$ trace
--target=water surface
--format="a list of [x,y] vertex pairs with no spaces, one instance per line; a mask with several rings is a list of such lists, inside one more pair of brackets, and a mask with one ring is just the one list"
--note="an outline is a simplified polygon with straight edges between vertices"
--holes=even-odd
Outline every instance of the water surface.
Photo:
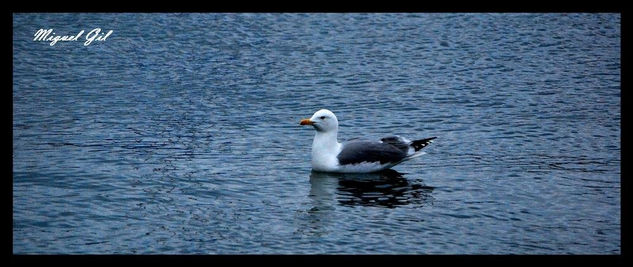
[[[620,14],[13,14],[13,253],[24,254],[503,254],[621,254],[620,191],[621,113]],[[340,122],[339,140],[356,137],[379,138],[396,133],[411,138],[439,137],[425,149],[428,154],[394,167],[394,171],[368,175],[340,175],[311,172],[310,149],[314,131],[297,123],[323,107],[335,112]],[[104,41],[84,46],[82,42],[59,42],[53,46],[32,39],[39,28],[53,28],[59,35],[97,28],[115,31]]]

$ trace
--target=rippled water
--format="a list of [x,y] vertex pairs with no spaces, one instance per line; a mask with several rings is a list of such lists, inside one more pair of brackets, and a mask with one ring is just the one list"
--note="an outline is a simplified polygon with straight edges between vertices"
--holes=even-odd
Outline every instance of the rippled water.
[[[621,249],[620,198],[621,109],[620,14],[13,14],[13,252],[19,254],[149,253],[172,254],[302,254],[325,253],[366,254],[619,254]],[[428,154],[395,167],[394,171],[367,175],[311,173],[309,161],[313,130],[298,126],[298,121],[325,107],[336,113],[341,125],[339,140],[355,137],[378,138],[395,133],[412,138],[439,137],[425,149]],[[83,41],[50,43],[32,41],[36,30],[50,27],[60,36],[98,28],[115,31],[106,40],[83,46]]]

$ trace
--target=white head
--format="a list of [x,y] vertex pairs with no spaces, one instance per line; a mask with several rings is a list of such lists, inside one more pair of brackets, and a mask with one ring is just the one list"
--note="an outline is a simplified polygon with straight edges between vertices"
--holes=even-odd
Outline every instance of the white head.
[[309,119],[305,119],[301,120],[300,125],[311,125],[319,132],[323,132],[338,131],[338,121],[335,115],[330,111],[326,109],[322,109],[316,112],[315,112],[313,116]]

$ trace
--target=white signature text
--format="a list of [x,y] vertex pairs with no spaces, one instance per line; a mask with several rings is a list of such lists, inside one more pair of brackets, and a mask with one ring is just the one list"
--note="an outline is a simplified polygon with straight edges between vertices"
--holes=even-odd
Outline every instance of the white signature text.
[[[37,41],[50,42],[50,46],[54,46],[58,42],[69,42],[78,41],[84,34],[85,30],[82,30],[75,35],[56,35],[53,29],[39,29],[34,35],[33,41]],[[86,34],[83,40],[85,39],[84,46],[88,46],[95,41],[105,41],[113,32],[113,30],[109,30],[108,32],[102,32],[101,28],[95,28]]]

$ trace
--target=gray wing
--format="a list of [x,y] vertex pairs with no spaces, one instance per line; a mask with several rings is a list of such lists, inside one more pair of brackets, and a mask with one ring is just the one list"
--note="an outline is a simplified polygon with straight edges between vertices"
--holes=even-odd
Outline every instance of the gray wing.
[[406,153],[410,147],[409,144],[411,142],[407,142],[407,140],[399,136],[395,135],[393,136],[385,137],[380,140],[384,143],[386,143],[392,145]]
[[382,142],[390,144],[406,152],[411,148],[416,152],[420,150],[428,145],[433,142],[433,141],[437,137],[433,137],[411,141],[408,140],[399,136],[395,135],[396,136],[392,136],[386,137],[381,139]]
[[354,164],[364,162],[379,162],[382,164],[391,162],[395,163],[400,161],[406,157],[406,152],[388,143],[369,141],[358,141],[354,140],[343,144],[342,150],[337,157],[341,165],[350,164]]

